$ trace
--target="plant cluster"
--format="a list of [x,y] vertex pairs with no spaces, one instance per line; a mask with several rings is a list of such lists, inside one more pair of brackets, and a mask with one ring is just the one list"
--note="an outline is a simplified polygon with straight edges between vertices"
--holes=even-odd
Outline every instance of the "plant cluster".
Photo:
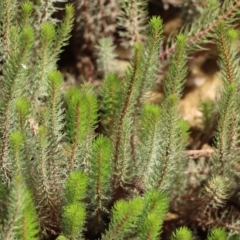
[[[238,239],[240,235],[239,200],[239,164],[240,116],[238,110],[240,99],[238,33],[236,29],[236,20],[240,12],[240,1],[227,0],[222,3],[215,0],[209,1],[203,16],[176,36],[174,43],[170,48],[164,50],[160,49],[163,39],[163,24],[160,17],[154,16],[149,20],[147,39],[141,38],[144,21],[130,21],[129,9],[139,15],[135,20],[145,11],[145,5],[133,0],[123,1],[119,8],[125,9],[125,19],[134,30],[127,38],[134,32],[134,53],[124,76],[111,72],[111,64],[113,45],[110,39],[102,39],[97,47],[104,77],[99,97],[94,91],[90,82],[84,82],[79,89],[75,86],[63,92],[63,75],[56,69],[59,55],[68,42],[74,21],[74,7],[69,4],[65,4],[65,16],[61,22],[54,20],[52,13],[57,11],[55,3],[61,1],[27,1],[22,3],[15,0],[0,0],[0,52],[1,56],[0,103],[0,238],[5,240],[24,239],[67,239],[71,240],[86,239],[120,240],[125,239],[138,240],[159,239],[164,230],[166,216],[169,211],[176,212],[179,217],[178,222],[182,224],[168,237],[172,240],[195,239],[196,224],[208,229],[206,239],[210,240],[225,239]],[[219,117],[215,136],[214,151],[206,167],[209,171],[203,176],[197,173],[194,181],[190,181],[188,173],[188,159],[186,151],[189,128],[188,123],[181,118],[178,107],[182,94],[187,73],[187,54],[207,48],[208,43],[216,44],[219,55],[218,63],[222,74],[223,86],[219,103]],[[161,60],[167,56],[169,63],[168,70],[163,82],[163,98],[160,105],[147,103],[147,92],[153,88]],[[209,103],[203,103],[206,126],[211,116],[211,108]],[[110,0],[105,2],[99,1],[102,10],[115,2]],[[87,1],[80,1],[82,7],[86,10]],[[99,125],[104,129],[100,134],[96,130]],[[229,205],[230,201],[236,201],[235,205]],[[209,22],[210,16],[215,20]]]

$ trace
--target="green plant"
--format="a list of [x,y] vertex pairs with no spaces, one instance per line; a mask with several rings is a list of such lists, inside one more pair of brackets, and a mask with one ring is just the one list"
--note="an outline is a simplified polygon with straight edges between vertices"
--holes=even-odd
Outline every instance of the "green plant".
[[[158,55],[164,32],[160,17],[152,17],[149,22],[148,40],[144,45],[140,43],[134,44],[134,53],[124,77],[110,72],[106,61],[103,65],[105,77],[102,84],[100,97],[95,93],[91,84],[87,82],[82,84],[81,88],[73,87],[62,94],[63,76],[56,68],[59,55],[69,38],[73,23],[73,5],[65,5],[65,18],[56,24],[51,15],[54,1],[50,1],[52,7],[46,8],[46,16],[42,13],[40,22],[36,24],[37,2],[35,11],[31,2],[23,2],[17,12],[13,11],[19,4],[13,0],[0,0],[1,15],[0,26],[2,64],[0,114],[0,238],[5,239],[120,239],[158,239],[163,230],[164,218],[170,208],[185,217],[183,223],[192,227],[198,218],[201,225],[213,227],[208,236],[209,240],[227,238],[227,231],[239,231],[239,216],[233,213],[229,216],[224,215],[228,211],[224,207],[234,191],[239,195],[239,160],[238,156],[239,138],[239,121],[238,104],[239,75],[236,42],[238,38],[237,31],[233,29],[235,18],[239,12],[240,1],[226,1],[221,8],[216,1],[210,1],[209,6],[218,11],[228,11],[219,18],[214,14],[217,20],[206,29],[202,31],[203,26],[189,30],[189,34],[180,34],[176,37],[174,46]],[[219,105],[220,112],[215,142],[215,152],[209,165],[210,171],[204,182],[200,182],[194,187],[189,184],[184,173],[187,168],[188,160],[185,153],[189,129],[187,123],[181,119],[178,107],[187,73],[187,53],[199,50],[199,46],[210,41],[216,43],[219,53],[219,63],[224,84]],[[160,105],[146,104],[146,94],[155,84],[159,59],[169,53],[170,65],[164,81],[163,98]],[[173,233],[171,239],[192,239],[194,234],[186,227],[181,227]],[[107,50],[100,52],[107,46],[112,51],[112,43],[102,41],[98,47],[101,59]],[[96,129],[100,122],[104,128],[101,134],[97,134]],[[231,11],[225,10],[228,3]],[[221,210],[223,214],[222,218],[218,216]],[[229,21],[230,12],[233,17]]]

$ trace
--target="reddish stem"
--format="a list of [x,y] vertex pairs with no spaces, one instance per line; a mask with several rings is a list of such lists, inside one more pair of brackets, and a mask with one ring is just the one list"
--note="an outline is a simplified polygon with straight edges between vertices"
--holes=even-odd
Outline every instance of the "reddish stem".
[[[240,0],[238,0],[226,13],[211,24],[206,28],[198,32],[187,40],[187,44],[189,45],[193,43],[198,39],[204,36],[210,32],[222,21],[227,19],[232,13],[236,11],[239,6],[240,8]],[[159,60],[163,59],[168,55],[175,51],[176,45],[173,45],[173,46],[169,48],[162,52],[159,56]]]

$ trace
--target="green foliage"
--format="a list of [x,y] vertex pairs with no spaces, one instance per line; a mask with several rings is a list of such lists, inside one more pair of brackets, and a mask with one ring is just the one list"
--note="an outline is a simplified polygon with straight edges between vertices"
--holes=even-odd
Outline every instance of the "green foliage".
[[225,230],[221,228],[214,228],[210,233],[207,239],[210,240],[223,240],[227,239],[227,234]]
[[123,28],[124,28],[125,31],[120,31],[120,36],[126,40],[122,42],[125,47],[133,47],[135,43],[139,42],[143,42],[146,38],[146,28],[148,19],[147,14],[147,1],[145,0],[134,1],[130,0],[131,1],[120,1],[120,7],[121,11],[118,21],[119,19],[118,25]]
[[171,240],[190,240],[192,239],[192,235],[191,231],[188,228],[184,227],[180,227],[182,228],[178,228],[173,234],[171,238]]
[[83,229],[85,222],[86,214],[86,210],[84,205],[82,201],[86,195],[86,190],[88,182],[86,174],[80,171],[75,171],[70,174],[66,180],[64,185],[64,189],[65,203],[63,208],[62,219],[62,230],[64,235],[70,239],[77,239],[81,238],[81,233]]
[[65,98],[68,105],[66,116],[67,124],[66,122],[69,141],[74,143],[76,141],[81,143],[88,135],[90,133],[94,130],[94,125],[96,124],[97,112],[97,101],[95,96],[92,90],[90,85],[86,84],[81,90],[75,87],[71,88],[66,94]]
[[[4,181],[9,181],[9,176],[8,172],[9,164],[9,150],[8,152],[9,144],[9,129],[14,120],[13,105],[14,101],[21,96],[24,92],[24,85],[26,84],[27,72],[24,66],[29,60],[29,58],[33,44],[34,36],[33,27],[27,26],[21,29],[21,34],[19,28],[12,27],[10,33],[10,39],[14,41],[10,48],[8,52],[8,56],[3,69],[3,77],[2,82],[3,86],[1,94],[3,101],[0,111],[1,115],[0,122],[1,123],[0,132],[2,137],[2,141],[0,143],[1,152],[0,157],[0,161],[1,169],[0,174]],[[13,45],[16,44],[16,46]]]
[[96,46],[98,58],[98,67],[104,74],[105,75],[109,74],[111,72],[114,65],[114,59],[116,56],[115,52],[114,54],[115,47],[114,47],[112,39],[108,38],[103,38],[101,39],[100,39],[97,46]]
[[133,199],[128,201],[120,200],[116,203],[112,212],[112,215],[110,225],[108,231],[103,235],[102,239],[105,240],[109,240],[114,239],[118,240],[123,239],[129,235],[134,229],[136,227],[135,224],[143,209],[144,203],[143,205],[143,200],[141,197],[137,197]]
[[90,190],[89,194],[95,197],[91,199],[91,205],[94,210],[94,218],[95,216],[98,222],[102,212],[108,212],[106,202],[109,198],[110,189],[111,185],[111,179],[109,174],[112,170],[112,155],[113,157],[112,145],[110,141],[107,137],[101,135],[93,142],[92,151],[93,149],[92,155],[90,158],[91,170],[88,175],[90,183]]
[[138,224],[138,228],[137,233],[138,234],[140,239],[147,239],[151,240],[158,239],[161,232],[162,227],[165,215],[166,215],[168,209],[169,201],[165,193],[159,192],[156,190],[151,190],[145,194],[145,203],[143,213]]
[[23,137],[21,133],[17,131],[16,132],[12,132],[10,136],[10,140],[12,148],[12,152],[13,158],[15,161],[14,167],[16,174],[21,174],[22,176],[22,162],[21,164],[22,159],[20,155],[21,154],[21,150],[23,143]]
[[26,120],[27,115],[30,113],[30,105],[27,99],[25,98],[19,98],[16,102],[16,111],[18,115],[19,119],[19,123],[25,122],[23,121]]
[[81,201],[85,198],[88,181],[86,174],[80,171],[75,171],[70,174],[66,180],[64,186],[64,193],[66,204],[67,205],[72,203]]
[[63,136],[61,133],[64,127],[63,122],[63,112],[62,108],[61,89],[63,80],[63,76],[62,75],[59,71],[54,70],[48,73],[48,95],[49,97],[48,101],[49,129],[48,131],[52,138],[55,138],[55,144],[57,145],[62,140]]
[[64,237],[66,236],[60,235],[57,237],[57,240],[68,240],[68,238]]
[[206,191],[209,196],[209,200],[212,200],[216,206],[220,206],[224,204],[229,195],[229,191],[226,179],[220,176],[217,176],[210,180],[209,180],[208,184],[206,187]]
[[121,103],[121,91],[122,93],[121,86],[121,81],[118,76],[117,74],[110,73],[105,77],[101,87],[102,91],[101,95],[102,97],[102,102],[103,106],[102,109],[103,113],[102,116],[104,125],[108,130],[111,136],[112,129],[112,125],[113,121],[116,117],[120,107]]
[[135,177],[130,169],[138,166],[132,166],[135,162],[131,160],[135,158],[135,144],[132,139],[135,131],[136,116],[139,112],[138,108],[141,108],[144,100],[143,93],[149,90],[154,84],[154,78],[157,68],[156,62],[157,60],[157,53],[159,48],[159,44],[161,40],[162,28],[162,22],[159,17],[154,17],[149,23],[149,39],[146,47],[143,51],[142,45],[138,44],[135,45],[135,51],[129,67],[126,72],[126,76],[123,81],[123,85],[121,95],[119,112],[114,121],[113,129],[114,128],[113,138],[114,142],[114,155],[113,166],[114,170],[113,181],[115,187],[122,186],[131,180],[131,178]]
[[21,219],[19,219],[19,223],[20,227],[18,230],[16,235],[17,239],[22,240],[38,240],[39,238],[39,234],[40,230],[39,225],[37,219],[37,215],[34,204],[33,202],[31,193],[28,191],[26,195],[25,203],[24,203],[26,206],[24,210],[23,215]]
[[159,106],[154,105],[150,104],[146,104],[143,108],[141,115],[141,119],[140,117],[141,123],[140,128],[142,129],[140,139],[141,139],[141,143],[139,147],[139,159],[142,159],[139,163],[139,171],[142,177],[143,184],[148,188],[151,188],[150,182],[151,180],[153,170],[154,172],[153,166],[159,157],[159,150],[158,148],[160,144],[159,134],[160,130],[161,110]]
[[68,140],[70,144],[70,153],[68,159],[68,170],[69,172],[73,171],[78,164],[88,164],[89,158],[91,151],[92,140],[94,136],[94,131],[97,121],[97,110],[98,106],[97,99],[93,92],[91,87],[89,84],[85,84],[82,89],[78,89],[75,87],[72,88],[66,93],[65,98],[67,103],[66,122],[66,131]]
[[14,177],[9,195],[8,214],[6,220],[5,218],[6,223],[1,233],[1,237],[4,239],[17,239],[21,240],[34,239],[39,239],[38,237],[39,229],[36,212],[34,206],[32,197],[29,191],[24,183],[23,178],[20,174]]
[[186,63],[186,54],[185,50],[186,46],[186,37],[183,35],[178,35],[176,39],[176,50],[174,54],[173,55],[170,67],[165,81],[166,83],[164,86],[164,96],[167,100],[168,97],[172,98],[174,98],[169,95],[175,94],[179,98],[180,98],[187,72]]
[[66,46],[70,37],[70,33],[72,29],[73,25],[74,17],[74,9],[73,5],[69,4],[66,4],[65,7],[66,12],[65,17],[57,29],[57,35],[53,50],[55,51],[51,52],[55,55],[52,55],[56,58],[58,58],[58,56],[62,51],[64,46]]
[[200,104],[200,111],[202,112],[203,116],[203,127],[205,131],[212,127],[213,123],[214,116],[215,112],[215,105],[213,101],[209,100],[202,100]]
[[45,22],[41,25],[40,34],[40,40],[38,52],[38,56],[36,62],[36,66],[34,74],[36,80],[33,84],[32,95],[32,99],[35,99],[37,96],[42,95],[43,92],[46,91],[47,78],[46,77],[49,71],[53,69],[54,68],[53,63],[54,59],[53,61],[50,60],[52,56],[52,50],[56,36],[56,32],[55,28],[53,24],[49,22]]
[[85,208],[84,208],[83,204],[78,204],[80,203],[76,202],[66,206],[63,211],[62,219],[63,233],[70,239],[80,239],[82,229],[85,222],[86,214]]
[[238,61],[236,57],[237,52],[234,47],[234,43],[237,35],[234,30],[230,30],[230,35],[226,23],[222,22],[216,27],[216,35],[217,45],[219,52],[219,64],[221,71],[223,82],[223,88],[219,105],[220,112],[215,143],[216,143],[216,153],[213,158],[214,162],[214,176],[212,180],[209,180],[209,187],[206,188],[212,197],[210,199],[217,205],[222,204],[228,196],[228,194],[233,186],[229,185],[229,183],[234,175],[234,168],[227,167],[229,164],[233,166],[237,155],[239,142],[239,116],[238,112],[239,100],[238,94],[239,78],[239,74]]
[[22,14],[22,22],[23,26],[27,26],[31,24],[31,18],[33,11],[33,4],[30,2],[27,1],[25,2],[21,5],[22,10],[21,8]]
[[0,182],[0,212],[1,225],[0,229],[1,233],[0,231],[0,236],[2,236],[2,230],[4,222],[6,219],[7,213],[8,215],[7,209],[7,205],[8,201],[9,193],[10,190],[8,186],[2,182]]
[[139,88],[138,99],[139,101],[143,101],[143,97],[146,92],[150,89],[151,89],[155,81],[155,75],[157,70],[158,64],[157,65],[159,46],[161,44],[163,31],[163,25],[162,20],[158,17],[152,17],[149,22],[149,34],[147,44],[145,50],[143,54],[143,59],[141,67],[142,71],[141,80],[141,88]]
[[[237,25],[240,12],[239,1],[225,0],[221,2],[217,0],[210,0],[212,1],[207,1],[202,4],[195,2],[196,6],[196,11],[191,21],[190,25],[188,21],[179,32],[185,33],[183,34],[188,38],[187,51],[190,54],[196,52],[200,50],[208,50],[209,44],[211,44],[216,27],[220,22],[225,21],[228,25],[233,27]],[[160,60],[166,57],[168,58],[175,49],[175,47],[173,44],[173,38],[174,37],[170,36],[167,42],[168,42],[166,50],[160,53]],[[185,2],[182,4],[186,4]]]
[[173,174],[176,168],[182,166],[183,168],[183,164],[179,164],[179,162],[182,162],[183,156],[183,151],[185,146],[185,142],[183,141],[185,133],[184,134],[182,122],[179,115],[178,106],[187,71],[186,66],[186,52],[185,54],[186,38],[182,35],[178,35],[176,42],[176,50],[173,55],[172,60],[168,73],[166,77],[164,88],[164,97],[161,108],[162,109],[161,116],[162,121],[160,122],[159,131],[159,140],[161,135],[159,150],[159,157],[160,161],[155,161],[153,167],[153,175],[151,181],[151,187],[155,187],[159,189],[169,189],[169,184],[171,184],[173,180]]

